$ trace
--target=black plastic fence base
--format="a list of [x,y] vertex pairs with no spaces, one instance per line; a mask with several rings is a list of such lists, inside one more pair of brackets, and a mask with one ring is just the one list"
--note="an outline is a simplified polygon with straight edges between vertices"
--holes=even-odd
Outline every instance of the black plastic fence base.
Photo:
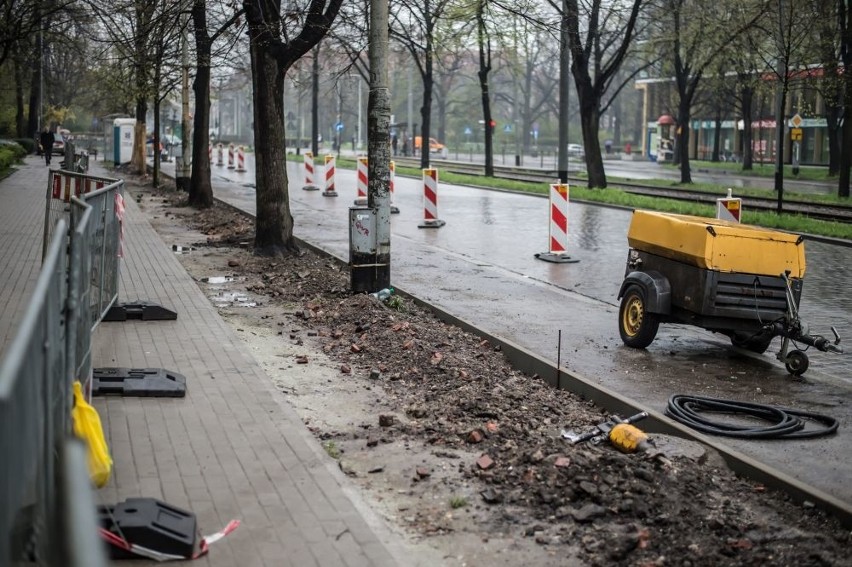
[[102,396],[115,395],[123,397],[184,397],[186,393],[186,379],[183,375],[160,368],[93,368],[92,396]]
[[[196,541],[196,516],[191,512],[180,509],[153,498],[129,498],[115,505],[98,506],[98,513],[100,526],[118,536],[123,537],[130,543],[163,553],[189,558],[193,555]],[[116,546],[109,545],[111,559],[140,559],[140,557]]]
[[569,256],[565,254],[561,253],[556,253],[546,252],[544,253],[537,253],[534,255],[537,259],[552,263],[576,263],[580,261],[577,259],[573,259]]
[[140,319],[144,321],[159,320],[177,320],[177,313],[161,306],[147,301],[138,301],[133,303],[125,303],[112,306],[102,320],[111,322],[124,321],[131,319]]

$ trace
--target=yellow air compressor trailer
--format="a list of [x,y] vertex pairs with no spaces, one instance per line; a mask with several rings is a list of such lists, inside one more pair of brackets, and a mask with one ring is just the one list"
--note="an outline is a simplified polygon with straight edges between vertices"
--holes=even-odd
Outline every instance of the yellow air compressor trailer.
[[623,342],[629,347],[644,348],[654,340],[660,323],[687,323],[727,335],[734,345],[760,353],[764,353],[775,336],[783,337],[778,357],[792,374],[801,376],[808,368],[808,357],[802,350],[788,348],[791,341],[813,346],[822,351],[841,352],[839,336],[833,326],[834,342],[817,335],[811,335],[797,315],[806,266],[803,240],[801,236],[716,219],[637,210],[633,214],[628,234],[629,249],[625,278],[620,289],[619,331]]

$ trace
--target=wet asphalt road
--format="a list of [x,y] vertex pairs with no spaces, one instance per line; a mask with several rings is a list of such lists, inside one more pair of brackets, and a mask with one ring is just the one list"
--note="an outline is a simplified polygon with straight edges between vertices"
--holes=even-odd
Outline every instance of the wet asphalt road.
[[[394,202],[402,212],[392,216],[392,284],[490,333],[512,341],[551,361],[557,361],[558,331],[562,332],[561,355],[562,367],[661,412],[671,394],[703,395],[791,407],[832,415],[840,420],[840,432],[833,437],[799,441],[769,441],[717,440],[852,505],[852,474],[847,463],[852,444],[852,355],[832,355],[811,350],[811,369],[802,380],[793,380],[774,357],[779,345],[777,338],[764,356],[733,350],[727,338],[690,326],[663,325],[654,343],[646,351],[623,347],[618,334],[616,296],[623,276],[627,249],[626,234],[631,212],[572,202],[569,213],[569,253],[580,263],[553,265],[533,258],[535,253],[546,251],[548,219],[547,199],[439,184],[439,218],[448,222],[442,229],[417,229],[422,213],[422,181],[397,177]],[[852,300],[843,288],[852,282],[852,249],[806,241],[808,267],[800,313],[814,332],[827,334],[832,323],[844,334],[852,333]],[[291,182],[290,196],[296,235],[342,258],[348,259],[348,209],[356,196],[355,171],[338,170],[336,199],[303,190],[302,168],[291,163],[288,169]],[[253,173],[238,174],[214,165],[213,182],[216,196],[250,212],[256,210]]]
[[[735,189],[739,187],[774,190],[774,165],[768,162],[762,163],[754,163],[754,169],[764,172],[764,176],[742,176],[722,170],[703,167],[701,162],[691,162],[690,172],[693,182],[698,183],[718,184]],[[679,170],[670,166],[665,166],[646,160],[624,160],[613,155],[608,158],[604,155],[605,170],[608,177],[629,180],[666,179],[679,182],[681,176]],[[784,191],[825,194],[836,190],[835,184],[820,181],[800,180],[788,177],[784,179]],[[557,170],[557,162],[552,154],[535,158],[524,156],[523,167],[533,169]],[[477,163],[484,164],[484,154],[468,154],[451,152],[446,159],[464,164]],[[569,158],[568,169],[571,175],[585,171],[585,162],[576,158]],[[514,155],[503,154],[495,156],[495,166],[508,166],[514,164]]]

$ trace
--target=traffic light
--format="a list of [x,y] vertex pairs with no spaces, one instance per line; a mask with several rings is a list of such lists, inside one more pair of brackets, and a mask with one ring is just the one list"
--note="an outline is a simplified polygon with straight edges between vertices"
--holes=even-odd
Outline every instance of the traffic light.
[[496,127],[496,121],[492,119],[489,123],[489,126],[492,132],[493,132]]

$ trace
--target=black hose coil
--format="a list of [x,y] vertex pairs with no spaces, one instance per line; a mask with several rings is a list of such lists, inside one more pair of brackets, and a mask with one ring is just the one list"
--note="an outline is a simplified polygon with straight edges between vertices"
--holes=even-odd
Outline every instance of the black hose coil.
[[[677,421],[697,430],[708,434],[747,439],[799,439],[819,437],[836,433],[838,426],[838,420],[832,417],[810,412],[761,404],[705,397],[674,394],[670,397],[665,413]],[[713,421],[701,416],[701,412],[735,415],[746,415],[771,423],[769,426],[756,427]],[[805,430],[806,420],[822,423],[825,427]]]

